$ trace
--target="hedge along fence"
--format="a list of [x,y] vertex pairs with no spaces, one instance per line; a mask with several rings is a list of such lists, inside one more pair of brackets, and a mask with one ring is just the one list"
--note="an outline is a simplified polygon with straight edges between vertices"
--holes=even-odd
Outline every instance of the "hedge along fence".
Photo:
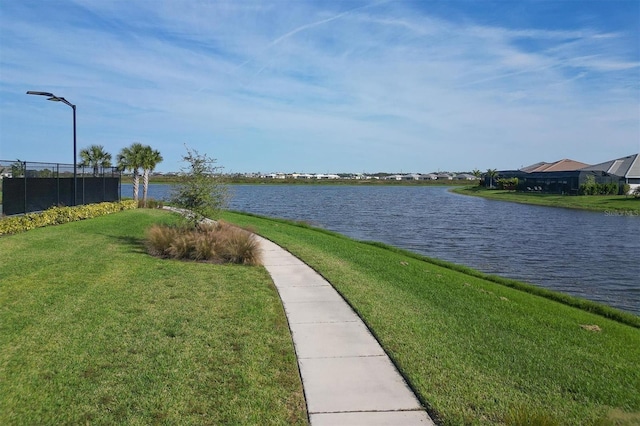
[[97,217],[125,210],[132,209],[137,207],[137,203],[131,200],[116,202],[107,202],[71,207],[53,207],[40,213],[31,213],[20,216],[14,216],[0,219],[0,236],[23,232],[40,227],[55,225]]

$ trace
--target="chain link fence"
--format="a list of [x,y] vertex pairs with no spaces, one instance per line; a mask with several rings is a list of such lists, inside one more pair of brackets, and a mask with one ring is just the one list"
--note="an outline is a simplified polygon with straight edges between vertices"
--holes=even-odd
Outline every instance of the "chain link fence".
[[120,171],[114,167],[77,167],[76,175],[74,180],[74,166],[69,164],[0,160],[0,214],[9,215],[19,214],[45,210],[53,206],[69,206],[87,204],[108,201],[119,201],[121,197]]

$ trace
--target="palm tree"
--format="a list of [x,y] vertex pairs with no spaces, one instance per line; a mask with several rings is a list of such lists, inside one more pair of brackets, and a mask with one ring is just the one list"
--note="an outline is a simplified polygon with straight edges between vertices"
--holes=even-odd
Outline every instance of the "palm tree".
[[498,175],[497,169],[488,169],[486,173],[486,174],[490,179],[490,188],[493,188],[493,181]]
[[473,175],[478,181],[479,186],[482,186],[482,180],[481,182],[482,172],[478,169],[473,169],[472,172]]
[[81,150],[79,154],[81,159],[80,166],[83,167],[93,167],[93,175],[94,177],[98,176],[99,172],[99,168],[110,167],[111,165],[111,154],[104,151],[104,147],[101,145],[92,145],[87,148]]
[[143,201],[145,208],[147,204],[147,197],[149,178],[150,173],[153,171],[158,163],[162,162],[163,159],[159,151],[153,149],[149,146],[145,146],[141,155],[141,166],[143,170]]
[[133,188],[133,195],[134,201],[138,202],[139,182],[139,170],[142,166],[142,154],[144,151],[144,146],[139,143],[134,143],[129,147],[123,148],[118,155],[118,168],[121,170],[129,170],[132,172]]

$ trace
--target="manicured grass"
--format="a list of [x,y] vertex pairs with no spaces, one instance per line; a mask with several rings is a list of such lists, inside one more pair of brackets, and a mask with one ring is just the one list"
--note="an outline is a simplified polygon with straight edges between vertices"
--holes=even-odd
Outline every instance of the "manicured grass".
[[244,226],[251,226],[260,234],[276,242],[304,260],[330,281],[357,311],[379,340],[433,416],[444,424],[638,424],[640,420],[640,330],[585,311],[429,262],[414,255],[372,244],[360,243],[339,235],[287,222],[234,213],[225,213],[225,220]]
[[133,210],[89,220],[34,230],[0,239],[0,424],[307,424],[305,405],[293,347],[282,305],[265,269],[261,267],[205,264],[158,259],[148,255],[142,245],[143,231],[153,223],[171,223],[176,217],[163,211]]
[[491,199],[537,205],[578,209],[608,212],[633,216],[640,216],[640,199],[629,196],[620,195],[610,196],[579,196],[552,194],[532,193],[519,192],[500,190],[490,190],[483,187],[475,186],[467,186],[467,187],[451,189],[451,191],[459,194],[479,196]]

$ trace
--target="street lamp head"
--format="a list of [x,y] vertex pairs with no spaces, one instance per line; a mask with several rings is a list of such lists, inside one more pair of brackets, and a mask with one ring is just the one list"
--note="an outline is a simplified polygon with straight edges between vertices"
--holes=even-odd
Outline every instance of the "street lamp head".
[[45,96],[53,98],[55,98],[55,94],[54,96],[53,94],[48,92],[34,91],[27,91],[26,94],[31,95],[36,95]]
[[33,95],[46,96],[48,101],[62,102],[71,107],[75,110],[75,105],[72,104],[63,97],[59,97],[49,92],[33,91],[27,91],[26,93],[29,95]]

